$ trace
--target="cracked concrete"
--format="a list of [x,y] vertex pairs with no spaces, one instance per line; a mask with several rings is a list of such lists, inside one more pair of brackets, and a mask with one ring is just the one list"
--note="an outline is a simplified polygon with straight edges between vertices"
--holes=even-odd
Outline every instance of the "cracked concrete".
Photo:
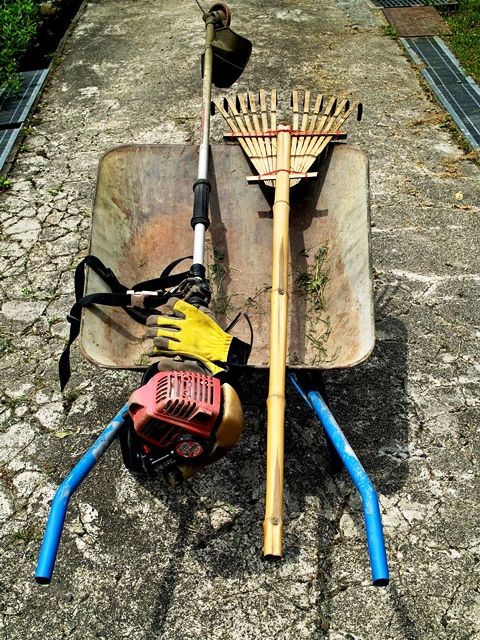
[[[65,319],[73,300],[73,269],[87,251],[91,209],[99,157],[109,148],[126,143],[198,143],[201,90],[199,60],[204,34],[199,10],[191,0],[106,0],[88,3],[41,100],[29,133],[10,173],[12,188],[0,195],[1,396],[0,415],[0,637],[7,639],[128,638],[135,640],[325,638],[332,640],[480,640],[479,525],[480,394],[478,228],[480,193],[479,168],[465,156],[443,124],[443,115],[398,42],[383,36],[381,13],[366,0],[283,0],[267,5],[245,0],[233,6],[233,28],[253,40],[255,53],[235,90],[276,87],[285,96],[294,86],[355,97],[365,103],[364,123],[350,127],[349,139],[370,156],[372,231],[377,345],[369,361],[351,370],[335,371],[325,376],[331,407],[379,492],[392,582],[387,588],[372,588],[360,499],[346,473],[330,474],[327,453],[316,422],[290,387],[287,395],[285,558],[277,565],[261,561],[265,455],[266,376],[243,376],[238,386],[247,419],[247,432],[230,455],[174,492],[156,480],[130,475],[123,467],[118,447],[114,445],[71,501],[52,585],[38,587],[32,580],[50,502],[58,485],[124,403],[139,380],[135,373],[98,370],[72,351],[72,378],[65,394],[58,393],[57,362],[69,329]],[[225,125],[214,119],[212,140],[219,143]]]

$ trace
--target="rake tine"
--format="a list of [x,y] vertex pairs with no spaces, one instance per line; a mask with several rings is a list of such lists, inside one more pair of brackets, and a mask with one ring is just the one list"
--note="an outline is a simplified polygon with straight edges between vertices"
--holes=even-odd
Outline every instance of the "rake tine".
[[[294,157],[292,164],[292,168],[296,171],[300,168],[303,163],[302,158],[302,152],[305,141],[305,136],[302,135],[297,138],[296,149],[296,157]],[[301,131],[307,131],[308,124],[308,120],[310,105],[310,91],[305,91],[304,98],[303,110],[303,114],[301,126]]]
[[[339,103],[335,112],[331,118],[327,126],[329,127],[334,126],[334,123],[337,118],[342,115],[342,110],[345,113],[349,112],[350,103],[349,100],[345,99],[346,100],[343,100]],[[334,130],[338,130],[338,126],[337,128]]]
[[[226,98],[228,108],[232,114],[237,126],[241,133],[248,133],[243,119],[237,108],[234,99],[228,96]],[[247,146],[250,146],[250,140],[247,136],[245,139],[247,143]]]
[[[249,111],[244,97],[241,93],[237,95],[237,100],[241,110],[242,111],[245,124],[249,132],[253,134],[258,133],[262,133],[255,130],[250,119],[249,115]],[[265,158],[258,140],[256,137],[250,138],[250,140],[252,145],[255,150],[256,155],[258,159],[258,163],[259,173],[262,174],[266,173],[266,169]]]
[[341,118],[337,122],[335,127],[335,131],[338,131],[341,126],[355,110],[358,106],[359,103],[354,103],[353,105],[349,106],[349,108],[345,110],[345,112]]
[[331,113],[331,112],[335,110],[337,99],[333,96],[328,103],[321,117],[315,130],[315,134],[312,138],[309,144],[304,153],[304,160],[301,168],[301,172],[304,172],[306,166],[308,168],[313,162],[317,157],[313,154],[313,150],[318,140],[318,136],[323,129],[327,120]]
[[[243,119],[241,115],[237,110],[234,100],[230,97],[226,97],[229,108],[233,114],[236,123],[241,132],[240,135],[248,133]],[[248,150],[248,154],[252,162],[258,171],[256,151],[251,138],[245,136],[244,140]]]
[[[338,131],[339,125],[335,126],[335,121],[341,114],[345,110],[345,106],[348,104],[348,100],[342,100],[337,106],[333,114],[323,125],[325,127],[325,131]],[[316,141],[312,151],[312,155],[318,156],[318,149],[323,143],[323,136]],[[330,140],[333,139],[329,136],[326,137],[330,137]],[[346,119],[341,122],[345,122]]]
[[292,129],[294,130],[298,130],[299,128],[299,107],[298,92],[299,91],[296,90],[292,91],[292,99],[291,99],[293,110],[293,114]]
[[248,99],[248,105],[252,114],[252,118],[256,129],[259,133],[263,131],[258,115],[256,101],[254,93],[251,91],[247,91]]
[[318,125],[318,131],[320,132],[324,129],[327,119],[331,116],[332,112],[335,112],[337,103],[337,98],[333,96],[327,105]]
[[322,94],[318,94],[313,111],[308,129],[309,131],[313,132],[315,128],[316,123],[318,116],[323,104],[323,96]]
[[271,126],[273,131],[277,131],[277,94],[276,90],[272,90],[271,93],[271,105],[270,109],[271,115]]
[[[343,115],[336,124],[334,131],[338,131],[341,126],[354,111],[358,107],[359,103],[355,103],[347,109]],[[333,138],[335,136],[326,136],[321,142],[318,149],[317,157],[329,143]]]
[[[258,116],[255,97],[252,91],[248,91],[248,100],[251,113],[255,129],[259,134],[262,133],[262,128]],[[268,154],[264,137],[259,137],[258,141],[266,169],[265,173],[269,171],[269,161]]]
[[308,122],[308,118],[310,106],[310,91],[305,91],[304,100],[303,116],[302,121],[301,130],[304,131],[307,129]]
[[[323,96],[318,93],[310,121],[308,125],[308,132],[313,132],[316,124],[317,118],[323,102]],[[312,139],[312,135],[307,135],[304,139],[301,148],[297,152],[299,156],[304,156],[306,153]]]
[[227,107],[226,98],[222,102],[215,98],[212,102],[224,118],[231,129],[233,134],[238,134],[239,132],[235,122],[233,118],[229,114],[226,107]]
[[[337,106],[337,99],[333,97],[324,113],[320,122],[319,130],[322,131],[323,127],[326,131],[330,131],[334,125],[335,121],[344,109],[347,102],[346,100],[341,101]],[[307,152],[311,159],[310,164],[308,164],[308,157],[306,157],[302,167],[302,171],[305,171],[305,165],[309,166],[319,155],[319,148],[324,149],[323,142],[325,136],[321,135],[313,140],[313,144]],[[330,142],[333,137],[328,137]],[[330,110],[328,110],[328,106],[331,106]],[[333,115],[330,114],[333,110]]]
[[[271,131],[277,131],[277,93],[275,89],[271,90],[271,104],[270,108],[271,118]],[[276,169],[277,144],[277,140],[276,136],[272,138],[272,170]]]
[[[343,100],[337,105],[334,112],[327,121],[322,124],[327,132],[332,130],[337,131],[340,125],[335,126],[336,119],[340,116],[345,107],[348,102],[347,100]],[[321,136],[316,140],[313,148],[310,153],[316,158],[330,141],[333,139],[333,136]],[[328,142],[324,143],[327,138]]]
[[[292,114],[293,112],[292,131],[299,131],[299,99],[297,90],[293,90],[291,96],[291,105],[293,108]],[[296,156],[298,140],[297,136],[293,135],[291,141],[291,168],[295,167],[296,161]]]
[[[267,111],[266,96],[265,90],[261,89],[259,93],[260,104],[262,123],[262,128],[264,132],[268,131],[270,127],[269,127]],[[269,172],[273,171],[273,151],[272,142],[268,136],[265,139],[265,144],[267,152],[267,164]]]
[[[246,143],[246,139],[242,137],[240,132],[237,127],[234,118],[231,117],[227,111],[224,106],[219,100],[215,99],[213,102],[218,110],[224,118],[234,134],[235,134],[243,150],[248,157],[249,155],[249,149]],[[226,100],[223,101],[226,103]]]

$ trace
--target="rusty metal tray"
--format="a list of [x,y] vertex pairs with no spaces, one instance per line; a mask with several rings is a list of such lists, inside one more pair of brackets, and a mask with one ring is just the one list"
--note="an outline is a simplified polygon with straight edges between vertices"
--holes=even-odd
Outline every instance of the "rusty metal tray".
[[[351,367],[366,359],[374,347],[374,331],[370,244],[368,161],[364,153],[347,145],[334,145],[322,158],[317,179],[302,182],[291,190],[289,331],[287,364],[291,367],[328,369]],[[193,197],[192,186],[196,176],[198,153],[197,146],[161,145],[126,145],[108,151],[101,159],[92,219],[90,252],[102,260],[126,286],[158,276],[167,264],[180,257],[191,255],[194,233],[190,231]],[[248,312],[254,330],[254,343],[249,365],[258,368],[268,367],[269,335],[273,190],[261,184],[248,185],[245,178],[252,170],[239,146],[226,144],[211,147],[211,226],[207,233],[206,258],[214,295],[211,307],[224,329],[239,310]],[[120,309],[94,306],[83,311],[79,346],[83,355],[96,365],[113,368],[143,369],[152,361],[146,356],[151,345],[143,339],[144,329]],[[89,269],[85,293],[107,291],[105,284]],[[241,321],[233,332],[242,339],[248,339],[247,322]],[[188,259],[177,270],[189,269]]]

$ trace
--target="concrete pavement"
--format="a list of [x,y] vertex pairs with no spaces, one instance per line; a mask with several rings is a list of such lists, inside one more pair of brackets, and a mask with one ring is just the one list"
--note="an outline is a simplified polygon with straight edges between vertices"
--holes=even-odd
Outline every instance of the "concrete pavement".
[[[478,223],[480,196],[479,168],[457,146],[438,107],[398,42],[383,35],[381,13],[367,0],[285,0],[263,4],[250,0],[234,3],[232,28],[252,40],[255,52],[234,92],[252,88],[276,88],[285,95],[296,87],[355,97],[366,105],[363,124],[350,127],[349,141],[369,154],[371,164],[372,252],[375,280],[377,346],[370,360],[354,369],[329,373],[325,378],[333,411],[379,491],[392,581],[387,588],[372,588],[360,500],[345,472],[332,477],[318,425],[289,388],[287,421],[285,557],[278,565],[261,561],[265,455],[264,447],[266,376],[243,377],[240,389],[248,430],[232,454],[176,491],[152,480],[133,476],[124,469],[115,444],[72,500],[52,584],[41,588],[32,580],[50,501],[59,483],[126,400],[139,379],[135,373],[98,370],[73,353],[74,374],[65,394],[58,392],[57,361],[69,329],[65,317],[73,301],[73,269],[86,252],[98,160],[107,149],[125,143],[198,143],[201,96],[199,61],[204,35],[200,12],[193,0],[103,0],[87,4],[36,111],[30,132],[10,174],[13,188],[0,195],[1,397],[0,420],[0,637],[10,640],[88,638],[143,640],[321,638],[333,640],[480,640],[479,402],[480,398]],[[217,119],[211,140],[219,143],[225,126]]]

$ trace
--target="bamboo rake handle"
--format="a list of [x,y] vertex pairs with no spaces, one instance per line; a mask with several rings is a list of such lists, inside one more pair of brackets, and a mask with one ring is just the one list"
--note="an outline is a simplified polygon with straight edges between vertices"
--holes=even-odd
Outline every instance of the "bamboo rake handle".
[[290,177],[291,135],[288,130],[288,126],[279,125],[277,139],[277,156],[275,198],[273,209],[273,252],[271,310],[270,361],[269,395],[267,401],[268,420],[267,431],[266,507],[264,525],[264,557],[271,559],[280,558],[282,553],[284,449],[284,426],[287,336],[288,287],[290,188]]

